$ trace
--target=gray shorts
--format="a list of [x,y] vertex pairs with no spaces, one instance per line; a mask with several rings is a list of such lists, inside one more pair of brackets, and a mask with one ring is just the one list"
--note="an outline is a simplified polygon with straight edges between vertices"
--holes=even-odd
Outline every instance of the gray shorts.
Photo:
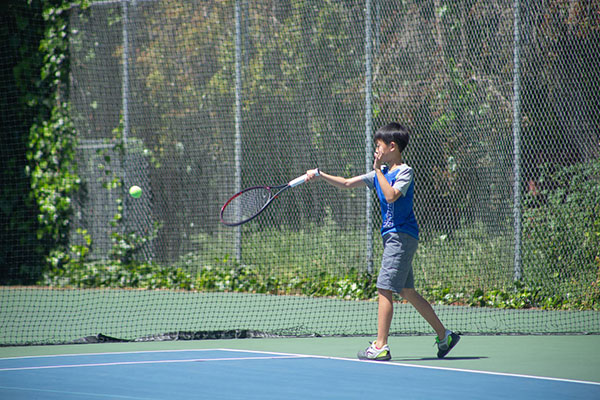
[[408,234],[392,232],[387,234],[383,237],[383,242],[384,248],[381,267],[378,277],[376,286],[377,288],[389,290],[398,293],[405,288],[414,288],[414,278],[413,274],[412,261],[418,246],[418,240]]

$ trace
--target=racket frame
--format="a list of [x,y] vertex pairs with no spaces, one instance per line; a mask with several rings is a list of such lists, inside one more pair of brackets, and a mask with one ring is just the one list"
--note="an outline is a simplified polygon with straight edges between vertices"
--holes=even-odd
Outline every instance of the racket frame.
[[[277,186],[256,186],[244,189],[231,197],[222,207],[220,213],[220,220],[224,225],[232,227],[238,226],[251,221],[260,215],[279,195],[288,189],[299,185],[305,182],[307,178],[307,174],[298,177],[285,184]],[[260,209],[260,210],[250,217],[238,222],[228,222],[223,219],[224,212],[228,205],[236,198],[246,192],[257,189],[265,189],[270,193],[270,197]],[[316,172],[316,176],[320,176],[320,172],[317,168]],[[273,192],[277,190],[278,191],[273,195]]]

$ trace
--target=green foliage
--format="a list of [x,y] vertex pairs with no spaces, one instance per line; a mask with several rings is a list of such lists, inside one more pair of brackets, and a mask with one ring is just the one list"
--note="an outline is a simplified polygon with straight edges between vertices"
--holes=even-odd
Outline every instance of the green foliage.
[[222,262],[216,260],[216,266],[204,266],[196,274],[180,267],[163,267],[153,264],[132,262],[125,264],[118,262],[82,263],[71,263],[68,268],[55,268],[46,272],[40,284],[55,287],[100,288],[133,288],[235,292],[287,295],[301,295],[317,297],[333,297],[351,300],[361,300],[373,298],[376,292],[374,278],[367,274],[362,274],[353,269],[341,277],[322,272],[316,277],[299,275],[284,277],[261,274],[258,269],[246,266],[232,265],[226,260]]
[[48,239],[60,245],[66,244],[69,228],[69,219],[72,209],[71,196],[78,188],[80,181],[76,174],[74,160],[76,140],[74,131],[63,109],[67,105],[63,104],[52,109],[50,119],[32,126],[30,146],[27,156],[30,165],[27,170],[31,180],[32,194],[39,208],[38,219],[39,226],[36,237],[41,240]]
[[157,222],[154,222],[152,231],[148,235],[143,235],[133,232],[122,233],[118,231],[113,232],[109,235],[111,236],[112,248],[110,252],[110,258],[123,265],[135,264],[137,259],[137,255],[144,246],[156,238],[161,225]]
[[173,289],[191,289],[193,286],[191,277],[179,268],[162,268],[148,264],[138,263],[120,264],[122,263],[99,262],[97,263],[71,263],[68,268],[55,268],[45,273],[41,284],[57,287],[100,288],[135,288],[158,289],[166,288]]
[[68,251],[68,234],[70,230],[70,219],[72,211],[72,196],[78,188],[80,183],[75,162],[76,136],[70,117],[68,99],[64,98],[67,91],[69,69],[68,46],[68,15],[66,11],[71,7],[71,2],[56,2],[48,0],[44,2],[43,16],[46,26],[44,36],[40,43],[39,50],[44,58],[38,85],[44,89],[36,96],[30,99],[29,104],[39,108],[39,114],[29,133],[29,146],[26,156],[29,164],[26,171],[30,179],[31,190],[30,195],[37,207],[37,239],[44,244],[47,260],[52,266],[65,260],[64,254]]
[[[63,287],[90,287],[133,288],[256,293],[341,298],[349,300],[367,300],[377,298],[376,277],[354,267],[335,268],[335,260],[342,264],[350,261],[344,247],[322,249],[326,256],[319,260],[308,260],[305,252],[288,259],[290,252],[283,252],[277,260],[271,259],[278,250],[264,251],[278,242],[279,248],[293,249],[296,240],[309,240],[300,232],[280,231],[270,244],[266,235],[256,232],[247,248],[254,249],[253,264],[241,265],[227,256],[221,260],[207,260],[202,258],[203,251],[199,250],[198,255],[189,254],[176,266],[162,266],[130,260],[127,264],[117,259],[102,263],[74,263],[69,269],[55,269],[46,274],[41,284]],[[441,237],[421,244],[414,263],[418,290],[431,303],[439,304],[514,309],[598,309],[598,279],[588,285],[572,286],[569,295],[550,290],[547,281],[537,282],[530,281],[513,282],[507,269],[502,267],[502,247],[498,247],[500,240],[487,233],[480,227],[469,227],[455,232],[454,237]],[[327,243],[328,230],[315,228],[310,232],[314,241]],[[600,268],[600,258],[596,258],[595,269]],[[207,236],[197,240],[212,243]],[[506,271],[504,280],[500,276],[502,270]],[[273,268],[281,262],[281,269]],[[310,266],[299,269],[298,265]]]
[[[59,282],[65,279],[70,282],[76,282],[77,287],[92,287],[96,285],[113,287],[115,281],[121,284],[136,282],[146,282],[145,275],[154,272],[154,266],[139,261],[139,254],[146,245],[155,239],[161,226],[159,222],[154,222],[151,231],[144,235],[133,231],[126,231],[124,223],[124,184],[123,179],[111,166],[111,158],[109,154],[109,150],[119,155],[123,159],[126,150],[123,138],[123,120],[113,131],[114,136],[111,141],[113,146],[97,150],[97,154],[103,157],[104,163],[97,165],[103,172],[100,179],[103,188],[108,191],[117,191],[118,195],[115,200],[116,204],[116,212],[106,230],[111,239],[112,247],[109,253],[110,262],[90,262],[88,258],[92,244],[92,237],[85,230],[77,229],[77,233],[84,239],[75,244],[77,239],[72,236],[66,250],[62,248],[52,249],[49,259],[53,269],[43,276],[43,280],[47,282]],[[169,282],[178,281],[166,270],[159,270],[156,280],[148,279],[152,282]],[[108,277],[95,279],[91,275],[94,270]],[[180,275],[174,273],[175,278]],[[157,287],[162,287],[160,283]]]
[[465,226],[449,234],[438,234],[420,241],[418,250],[413,263],[416,279],[426,286],[437,288],[453,288],[453,293],[469,293],[480,289],[487,291],[510,283],[512,255],[506,252],[506,244],[513,238],[508,234],[501,234],[493,232],[482,223],[478,223]]
[[451,238],[445,235],[422,244],[415,260],[417,273],[421,273],[425,281],[424,296],[431,301],[443,304],[455,304],[502,308],[581,309],[600,309],[600,159],[561,168],[551,165],[546,166],[537,182],[533,183],[524,203],[523,222],[523,281],[512,282],[506,272],[502,275],[503,268],[512,260],[506,260],[506,249],[501,245],[506,241],[488,233],[484,227],[473,227],[456,231]]
[[[465,305],[477,307],[486,307],[506,309],[524,309],[541,306],[537,292],[525,287],[518,283],[516,283],[505,289],[501,288],[487,289],[478,288],[474,290],[464,291],[453,290],[448,287],[424,287],[422,295],[431,302],[439,304],[458,305]],[[552,307],[542,307],[545,308],[554,308]]]
[[529,193],[525,203],[525,210],[523,214],[523,252],[524,278],[526,283],[543,288],[540,293],[547,297],[549,302],[559,306],[565,304],[580,308],[600,308],[600,158],[586,163],[582,163],[554,171],[549,164],[537,182],[539,188]]

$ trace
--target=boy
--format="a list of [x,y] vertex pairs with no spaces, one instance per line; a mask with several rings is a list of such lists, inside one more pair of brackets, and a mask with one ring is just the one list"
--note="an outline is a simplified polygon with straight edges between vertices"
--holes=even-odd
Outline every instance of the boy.
[[[376,148],[374,156],[373,171],[366,174],[347,179],[342,177],[334,176],[315,170],[307,170],[307,180],[321,180],[340,188],[351,188],[367,186],[376,190],[380,201],[382,217],[382,233],[384,248],[382,263],[377,282],[378,296],[378,338],[365,350],[358,353],[358,359],[386,361],[391,359],[388,337],[393,315],[393,292],[397,293],[412,304],[437,333],[436,343],[438,347],[437,357],[442,358],[458,343],[460,336],[446,329],[431,306],[414,288],[412,260],[417,248],[419,229],[413,210],[414,178],[413,170],[402,162],[402,154],[409,141],[409,130],[398,123],[390,123],[377,131],[374,137]],[[389,167],[382,170],[384,163]]]

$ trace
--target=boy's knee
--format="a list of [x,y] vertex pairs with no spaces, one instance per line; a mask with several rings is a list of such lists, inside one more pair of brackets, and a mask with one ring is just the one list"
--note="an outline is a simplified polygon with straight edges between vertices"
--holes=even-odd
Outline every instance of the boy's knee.
[[393,293],[391,290],[378,288],[377,287],[378,295],[387,298],[392,298],[393,294]]
[[409,300],[415,297],[415,294],[417,294],[416,290],[411,288],[403,288],[399,293],[399,295],[407,300]]

